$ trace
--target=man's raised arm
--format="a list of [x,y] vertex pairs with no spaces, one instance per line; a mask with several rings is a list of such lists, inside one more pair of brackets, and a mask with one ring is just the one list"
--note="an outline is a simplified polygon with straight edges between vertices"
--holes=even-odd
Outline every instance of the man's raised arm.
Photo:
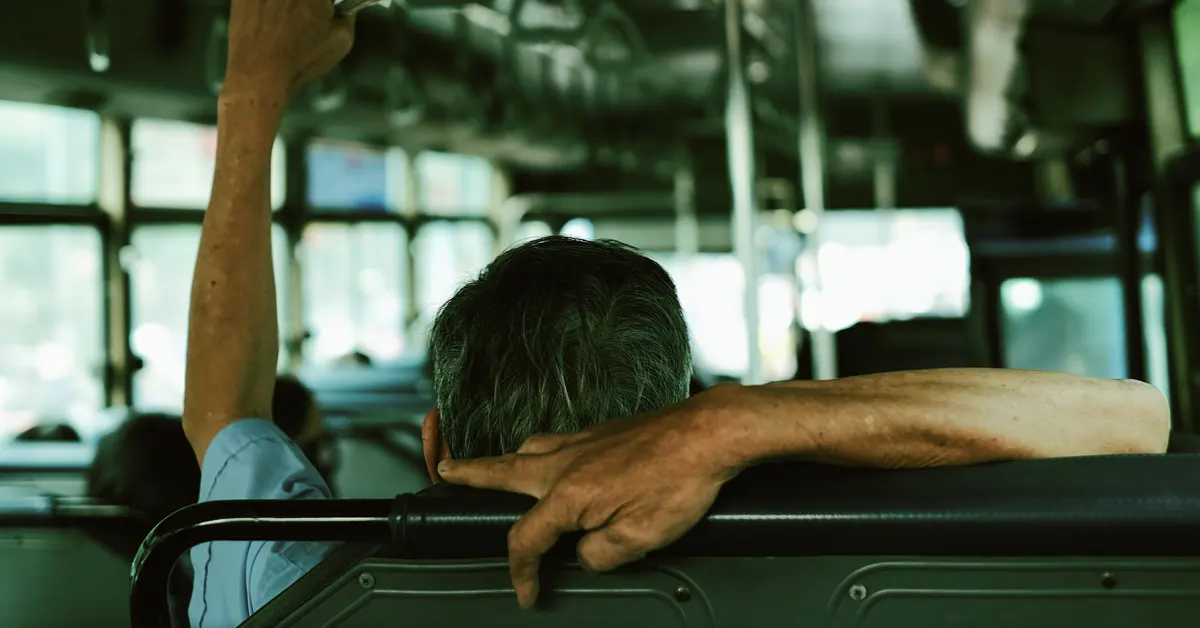
[[441,462],[439,473],[447,481],[532,495],[541,501],[510,530],[509,541],[511,575],[522,605],[531,605],[537,597],[539,560],[565,532],[586,531],[577,549],[581,562],[597,571],[614,568],[673,542],[693,526],[711,506],[722,485],[750,465],[789,458],[850,466],[901,468],[954,465],[1034,458],[1165,452],[1170,426],[1169,409],[1161,392],[1142,382],[1101,380],[1056,373],[982,369],[949,369],[872,375],[825,382],[789,382],[749,387],[721,385],[678,405],[645,416],[609,421],[576,435],[534,436],[516,454],[492,459]]
[[209,207],[205,217],[191,294],[183,427],[201,463],[213,437],[227,425],[245,418],[269,418],[279,344],[271,247],[270,168],[273,143],[286,106],[297,89],[332,68],[347,54],[353,43],[352,23],[336,18],[331,0],[233,0],[231,10],[229,58],[226,80],[219,100],[216,169]]

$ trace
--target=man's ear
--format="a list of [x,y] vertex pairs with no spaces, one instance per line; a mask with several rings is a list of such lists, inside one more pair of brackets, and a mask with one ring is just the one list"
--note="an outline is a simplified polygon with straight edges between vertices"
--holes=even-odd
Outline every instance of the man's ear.
[[423,454],[430,479],[432,483],[436,484],[442,481],[437,469],[439,463],[443,460],[450,458],[448,446],[443,436],[440,421],[440,414],[438,409],[434,408],[424,417],[422,428]]

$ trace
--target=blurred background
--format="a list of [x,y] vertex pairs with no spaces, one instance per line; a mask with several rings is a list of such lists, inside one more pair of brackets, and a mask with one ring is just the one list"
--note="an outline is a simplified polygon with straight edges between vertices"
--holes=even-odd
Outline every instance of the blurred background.
[[[706,382],[820,378],[935,366],[1003,366],[1144,379],[1172,395],[1178,429],[1189,431],[1195,419],[1196,223],[1189,145],[1200,121],[1200,1],[1109,0],[494,0],[413,0],[375,5],[361,12],[358,47],[339,69],[297,98],[278,139],[273,162],[274,248],[282,340],[279,366],[315,387],[331,420],[410,422],[430,401],[422,369],[428,327],[441,304],[503,249],[526,239],[554,233],[627,241],[660,262],[675,279],[692,330],[697,376]],[[87,460],[87,444],[132,411],[177,413],[181,408],[190,280],[215,160],[214,104],[223,76],[229,5],[219,0],[74,0],[66,3],[8,3],[0,33],[0,442],[45,425],[68,425],[81,435],[78,454],[0,446],[0,459]]]
[[[624,240],[661,263],[675,280],[690,328],[700,383],[830,378],[905,369],[973,366],[1026,368],[1149,381],[1171,399],[1176,444],[1196,432],[1200,418],[1200,228],[1200,0],[392,0],[359,14],[357,47],[338,69],[297,97],[282,125],[273,158],[274,250],[281,338],[279,368],[314,389],[326,423],[334,489],[342,497],[389,497],[427,485],[418,424],[433,402],[424,362],[429,325],[443,303],[506,247],[548,234]],[[182,405],[190,283],[214,166],[216,97],[223,81],[228,32],[228,0],[7,0],[0,4],[0,514],[0,608],[13,626],[128,625],[128,558],[156,518],[94,487],[104,459],[118,472],[146,478],[140,459],[100,440],[140,414],[165,412],[167,433],[186,451],[175,421]]]

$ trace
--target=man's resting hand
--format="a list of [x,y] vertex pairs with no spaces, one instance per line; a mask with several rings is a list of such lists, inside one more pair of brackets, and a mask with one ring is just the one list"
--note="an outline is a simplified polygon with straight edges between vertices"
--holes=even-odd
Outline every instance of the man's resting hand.
[[737,387],[718,387],[676,406],[644,416],[607,421],[576,435],[540,435],[530,438],[516,454],[487,459],[442,462],[438,472],[447,482],[527,494],[541,500],[509,531],[510,571],[521,606],[532,607],[538,595],[538,569],[541,556],[551,549],[562,534],[582,530],[585,534],[578,546],[579,561],[588,569],[606,572],[674,542],[698,522],[710,508],[721,486],[738,472],[737,456],[724,446],[712,420],[728,405]]

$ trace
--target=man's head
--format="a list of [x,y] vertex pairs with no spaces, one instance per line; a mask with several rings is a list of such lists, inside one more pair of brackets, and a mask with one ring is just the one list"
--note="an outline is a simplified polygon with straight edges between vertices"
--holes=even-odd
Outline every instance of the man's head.
[[426,420],[426,456],[432,475],[438,461],[445,456],[461,459],[515,452],[529,436],[541,433],[575,433],[607,419],[648,412],[687,399],[692,368],[688,332],[673,282],[660,265],[622,244],[610,241],[593,242],[551,235],[504,252],[442,307],[431,330],[430,357],[437,408]]

